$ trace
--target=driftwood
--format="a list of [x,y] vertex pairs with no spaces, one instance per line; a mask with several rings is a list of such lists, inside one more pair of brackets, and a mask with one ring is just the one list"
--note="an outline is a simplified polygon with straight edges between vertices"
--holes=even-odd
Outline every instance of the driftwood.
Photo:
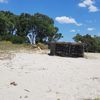
[[83,57],[84,55],[84,51],[83,44],[79,43],[75,43],[63,42],[58,42],[54,43],[50,43],[49,47],[50,45],[50,55],[56,55],[66,57],[66,56],[71,57]]

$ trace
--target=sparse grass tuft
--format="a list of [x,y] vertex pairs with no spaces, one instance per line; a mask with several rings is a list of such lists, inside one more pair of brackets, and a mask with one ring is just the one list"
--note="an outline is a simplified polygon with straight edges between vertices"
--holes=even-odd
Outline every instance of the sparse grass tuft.
[[42,49],[48,49],[48,46],[42,43],[38,43],[37,45],[40,49],[44,50]]

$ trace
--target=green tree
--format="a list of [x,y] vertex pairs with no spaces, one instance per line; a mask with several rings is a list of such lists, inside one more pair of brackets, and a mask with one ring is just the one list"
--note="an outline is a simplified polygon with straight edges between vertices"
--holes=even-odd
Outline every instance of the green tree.
[[36,28],[35,29],[35,33],[37,36],[36,37],[36,41],[39,42],[51,41],[60,39],[62,36],[61,32],[60,34],[56,32],[58,32],[58,28],[54,26],[54,22],[53,19],[52,19],[46,15],[40,14],[41,13],[36,13],[34,16],[34,24]]
[[8,11],[0,11],[0,29],[1,31],[0,32],[2,40],[10,40],[12,35],[13,35],[13,32],[15,28],[15,15],[12,13]]
[[31,15],[26,13],[22,13],[21,15],[17,17],[16,28],[17,29],[16,34],[22,41],[23,43],[23,39],[25,43],[27,40],[26,39],[28,38],[26,38],[29,32],[30,32],[31,26]]
[[74,39],[73,37],[74,41],[83,43],[85,51],[92,52],[96,52],[97,51],[96,40],[94,39],[95,38],[88,34],[81,36],[83,35],[78,34],[77,33],[75,37],[74,35]]
[[[54,26],[54,22],[53,19],[48,16],[43,14],[37,13],[33,15],[27,13],[23,13],[19,15],[16,15],[8,11],[0,11],[0,40],[8,40],[14,42],[12,43],[18,42],[22,43],[28,41],[28,39],[30,36],[32,38],[30,38],[32,40],[32,44],[35,44],[39,42],[45,43],[46,42],[56,41],[60,39],[61,37],[62,39],[62,34],[57,32],[59,31],[57,27]],[[31,36],[29,35],[29,37],[28,35],[29,34],[31,33]],[[27,36],[28,36],[28,37],[27,39]],[[19,37],[19,41],[18,40]]]
[[16,34],[19,36],[23,37],[27,36],[28,32],[29,34],[30,29],[31,25],[30,27],[31,19],[31,15],[26,13],[22,13],[19,17],[18,15],[17,26],[16,24],[17,32]]
[[96,43],[96,51],[99,52],[100,52],[100,36],[96,36],[95,34],[94,38]]
[[74,41],[78,42],[82,42],[83,40],[83,36],[78,33],[79,34],[75,34],[77,35],[73,37]]

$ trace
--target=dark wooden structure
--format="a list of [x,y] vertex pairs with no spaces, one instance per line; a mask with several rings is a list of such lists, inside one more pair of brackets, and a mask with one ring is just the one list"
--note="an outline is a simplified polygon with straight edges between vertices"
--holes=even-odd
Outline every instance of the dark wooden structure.
[[66,57],[66,56],[69,57],[83,57],[84,55],[84,49],[83,44],[79,43],[75,43],[65,42],[57,42],[53,43],[50,43],[50,55],[56,55]]

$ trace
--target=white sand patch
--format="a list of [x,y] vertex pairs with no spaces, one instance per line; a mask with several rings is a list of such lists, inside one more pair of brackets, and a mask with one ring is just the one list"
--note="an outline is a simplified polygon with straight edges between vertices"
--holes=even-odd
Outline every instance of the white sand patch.
[[[94,59],[76,58],[70,58],[64,57],[50,56],[46,54],[36,53],[27,53],[29,52],[24,53],[20,52],[22,53],[15,53],[15,57],[11,59],[0,60],[0,100],[83,100],[83,98],[93,98],[100,97],[100,54],[95,54],[95,58],[93,54],[92,53],[92,58]],[[11,83],[13,82],[17,85],[12,85]],[[90,56],[91,54],[87,55],[91,58]]]

